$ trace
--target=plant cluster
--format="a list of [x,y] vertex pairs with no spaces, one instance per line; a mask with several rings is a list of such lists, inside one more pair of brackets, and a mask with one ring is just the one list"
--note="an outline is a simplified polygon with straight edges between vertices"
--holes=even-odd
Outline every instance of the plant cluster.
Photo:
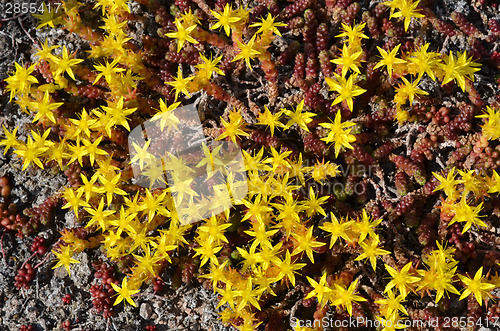
[[[95,310],[107,318],[117,312],[113,306],[127,304],[136,307],[142,290],[149,285],[161,293],[163,272],[170,267],[187,284],[195,279],[218,294],[221,321],[242,330],[290,328],[286,310],[295,304],[290,297],[298,292],[304,310],[295,317],[319,321],[328,313],[340,320],[359,317],[380,321],[386,330],[394,330],[399,320],[439,317],[439,311],[413,305],[411,300],[419,296],[445,308],[453,300],[466,300],[477,321],[500,286],[494,228],[500,226],[500,158],[500,107],[498,94],[485,100],[474,81],[484,66],[498,75],[498,58],[491,49],[499,31],[484,34],[456,12],[452,18],[456,26],[438,19],[430,8],[431,1],[391,0],[366,8],[352,0],[257,1],[253,8],[225,1],[186,0],[165,4],[152,0],[136,0],[133,5],[154,14],[158,29],[138,38],[133,23],[147,19],[131,10],[133,1],[99,0],[87,4],[72,0],[62,2],[61,11],[48,10],[38,16],[40,29],[60,27],[85,41],[79,50],[41,40],[33,63],[17,64],[5,82],[10,99],[34,121],[30,127],[5,129],[0,144],[23,172],[35,169],[65,173],[69,184],[39,207],[25,210],[24,223],[8,208],[0,225],[28,237],[51,222],[54,209],[74,214],[78,227],[62,229],[60,238],[51,238],[54,268],[64,267],[69,275],[82,250],[93,253],[96,283],[90,289]],[[203,106],[202,129],[210,144],[188,155],[174,155],[161,146],[182,143],[174,131],[186,123],[180,108],[195,101]],[[437,32],[441,38],[467,33],[469,49],[444,52],[417,30]],[[241,150],[245,168],[219,175],[233,149]],[[129,142],[129,133],[146,122],[155,124],[152,138]],[[36,276],[27,260],[18,272],[16,287],[26,286]],[[32,253],[43,255],[48,251],[46,238],[33,241]],[[1,177],[1,196],[10,195],[10,184]],[[241,185],[246,186],[245,196],[236,197]],[[317,330],[316,325],[295,330]],[[223,198],[228,188],[233,198]]]

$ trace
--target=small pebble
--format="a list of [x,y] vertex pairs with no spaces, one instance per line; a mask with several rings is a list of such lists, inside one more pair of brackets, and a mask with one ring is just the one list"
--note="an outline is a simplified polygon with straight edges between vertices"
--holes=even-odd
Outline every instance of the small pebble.
[[151,305],[148,303],[142,303],[140,306],[140,308],[139,315],[144,319],[148,321],[153,313]]

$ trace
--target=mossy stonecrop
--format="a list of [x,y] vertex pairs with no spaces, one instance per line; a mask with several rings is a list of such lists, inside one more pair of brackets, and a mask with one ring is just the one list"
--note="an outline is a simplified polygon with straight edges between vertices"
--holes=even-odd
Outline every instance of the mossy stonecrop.
[[[401,44],[386,50],[379,47],[380,61],[364,64],[365,23],[354,25],[343,24],[337,39],[343,41],[340,56],[329,61],[337,66],[337,72],[321,79],[335,93],[332,105],[339,107],[332,115],[309,112],[304,100],[299,97],[280,110],[273,106],[279,92],[278,75],[270,47],[286,25],[270,13],[252,24],[249,9],[227,4],[219,10],[199,10],[179,12],[164,24],[171,29],[162,35],[170,52],[178,53],[179,63],[172,63],[168,80],[164,82],[141,60],[151,49],[140,50],[130,39],[128,21],[135,19],[125,1],[103,1],[96,1],[94,8],[101,11],[103,25],[94,30],[83,24],[78,1],[63,2],[61,13],[47,11],[40,16],[39,28],[59,24],[90,42],[89,59],[78,59],[63,46],[59,56],[53,53],[61,46],[41,44],[38,62],[27,67],[16,63],[14,73],[6,80],[11,99],[33,117],[41,132],[32,130],[25,142],[17,138],[17,129],[6,130],[2,145],[23,160],[23,171],[31,165],[43,168],[49,161],[63,169],[76,162],[82,169],[81,183],[63,189],[64,208],[73,210],[78,220],[96,234],[86,241],[65,230],[61,238],[67,245],[53,249],[58,265],[70,270],[74,254],[101,244],[108,258],[113,261],[131,255],[135,262],[128,277],[112,286],[117,296],[115,303],[127,302],[135,306],[132,296],[138,293],[143,283],[158,276],[167,264],[176,262],[171,255],[187,254],[190,248],[200,260],[200,269],[221,298],[218,306],[223,306],[222,319],[244,330],[253,330],[260,323],[255,313],[282,290],[279,283],[295,286],[297,282],[305,283],[302,272],[315,262],[314,255],[322,255],[334,248],[348,252],[357,261],[368,261],[375,272],[380,257],[391,253],[383,248],[384,238],[377,230],[382,219],[372,219],[365,210],[353,216],[340,216],[326,205],[329,196],[317,196],[310,183],[325,184],[340,175],[341,152],[356,142],[359,132],[353,130],[354,122],[343,120],[349,112],[359,114],[355,102],[368,91],[362,87],[365,67],[376,69],[385,67],[384,80],[401,79],[393,100],[397,112],[393,116],[400,124],[418,121],[404,106],[427,94],[417,86],[424,75],[443,84],[454,81],[466,92],[478,66],[465,52],[445,55],[428,51],[429,44],[397,56]],[[137,159],[126,160],[124,138],[130,129],[153,114],[162,117],[162,127],[177,123],[172,111],[199,90],[227,104],[229,109],[221,119],[222,129],[213,131],[213,138],[230,140],[241,145],[254,135],[256,125],[262,125],[272,146],[243,152],[248,175],[249,194],[234,210],[207,219],[201,224],[180,224],[174,207],[171,190],[147,188],[140,190],[130,185],[131,173],[129,163],[138,162],[141,169],[150,167],[150,145],[135,145]],[[464,285],[461,299],[473,294],[481,305],[494,286],[492,278],[485,279],[480,268],[473,277],[457,274],[457,262],[453,257],[453,249],[438,245],[424,256],[426,266],[418,269],[411,262],[401,266],[384,265],[391,278],[385,288],[386,296],[371,307],[378,319],[395,322],[408,313],[401,303],[414,292],[436,293],[436,303],[447,293],[460,294],[454,284],[460,279]],[[466,222],[463,231],[487,225],[478,216],[469,217],[465,210],[480,212],[481,204],[472,208],[467,200],[454,200],[456,189],[479,198],[487,192],[498,193],[499,179],[497,172],[480,180],[465,171],[457,182],[435,173],[448,198],[445,202],[454,215],[454,222]],[[253,104],[254,122],[246,105],[220,86],[215,79],[228,74],[218,65],[251,71],[258,60],[268,83],[269,105],[262,110]],[[346,284],[345,278],[324,272],[306,278],[313,289],[306,297],[353,314],[353,308],[367,299],[357,294],[358,279]],[[325,155],[329,160],[306,165],[301,151],[280,149],[281,134],[295,132],[301,135],[312,132],[332,147]],[[391,17],[403,18],[406,32],[413,18],[420,18],[417,0],[385,1]],[[398,156],[393,161],[420,185],[426,184],[426,175],[418,165]],[[483,131],[487,139],[494,139],[498,130],[498,112],[488,107]],[[237,233],[250,241],[249,245],[234,246],[235,258],[223,261],[220,254]],[[283,9],[283,17],[294,18],[311,5],[310,1],[301,0]],[[80,97],[89,105],[87,110],[78,102],[65,97],[70,94]],[[83,85],[95,99],[79,96]],[[181,64],[194,60],[198,62],[193,70]],[[304,17],[309,21],[316,19],[310,10]],[[81,210],[88,212],[88,221],[79,217]],[[237,211],[244,214],[240,225],[236,221]],[[188,184],[184,189],[186,196],[194,195]],[[303,89],[308,83],[304,79],[296,85]],[[330,246],[326,247],[324,235],[330,235]],[[222,49],[220,53],[211,52],[214,46]],[[316,62],[307,60],[310,70]],[[194,243],[186,241],[194,233]],[[61,134],[50,135],[50,128]],[[178,167],[186,167],[179,159]]]

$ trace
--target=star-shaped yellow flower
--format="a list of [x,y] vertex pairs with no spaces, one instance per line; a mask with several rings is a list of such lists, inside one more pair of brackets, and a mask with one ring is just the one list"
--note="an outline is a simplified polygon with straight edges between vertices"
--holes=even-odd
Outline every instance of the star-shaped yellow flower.
[[138,307],[132,299],[131,296],[139,292],[139,289],[130,289],[128,286],[127,279],[126,277],[122,279],[122,284],[121,288],[117,285],[113,283],[111,283],[111,285],[115,291],[116,291],[118,296],[114,303],[115,306],[125,299],[128,303],[135,307]]
[[235,23],[241,20],[241,17],[238,18],[237,11],[233,10],[230,4],[226,4],[223,11],[219,12],[211,11],[212,15],[218,20],[214,25],[209,28],[211,29],[215,29],[223,27],[226,34],[228,37],[230,34],[230,29],[234,27],[234,23]]
[[240,52],[235,56],[231,62],[232,62],[236,61],[240,59],[244,59],[249,68],[252,69],[250,62],[250,59],[252,59],[256,56],[260,54],[260,51],[257,51],[254,47],[255,39],[256,35],[255,34],[247,44],[242,43],[239,41],[237,41],[238,48],[240,49]]
[[460,297],[460,301],[461,300],[467,297],[473,293],[478,303],[482,306],[483,297],[491,297],[490,291],[495,288],[495,285],[482,279],[484,278],[482,274],[483,270],[482,266],[475,274],[474,279],[467,276],[458,275],[466,287]]
[[188,97],[190,97],[188,87],[189,82],[195,77],[191,76],[184,78],[183,77],[182,71],[180,66],[179,65],[178,70],[177,77],[174,77],[174,79],[175,80],[166,82],[166,84],[173,86],[175,91],[175,100],[177,100],[179,93],[183,93]]
[[63,266],[65,267],[69,275],[71,275],[70,272],[70,264],[72,264],[81,263],[75,259],[71,257],[73,253],[70,250],[70,246],[64,246],[60,247],[60,252],[52,250],[54,251],[51,252],[55,254],[58,261],[56,265],[51,269],[54,269]]
[[191,43],[196,44],[199,42],[196,40],[190,35],[196,27],[196,24],[191,25],[187,26],[177,18],[174,22],[176,26],[177,30],[176,32],[170,32],[165,34],[165,36],[175,39],[177,39],[177,53],[181,50],[183,46],[186,41]]
[[329,77],[325,77],[325,80],[330,87],[330,91],[334,91],[339,94],[336,99],[332,102],[332,106],[333,105],[346,101],[349,109],[352,113],[353,109],[353,98],[362,94],[367,91],[364,89],[359,87],[354,83],[357,77],[357,74],[350,75],[348,79],[335,73],[334,72],[335,79]]

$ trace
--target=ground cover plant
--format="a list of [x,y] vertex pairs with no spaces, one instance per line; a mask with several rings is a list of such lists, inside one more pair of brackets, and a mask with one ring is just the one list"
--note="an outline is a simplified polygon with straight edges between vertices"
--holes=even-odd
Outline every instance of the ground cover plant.
[[[45,3],[34,11],[38,32],[60,30],[64,37],[34,40],[32,60],[13,64],[1,86],[5,98],[30,121],[21,126],[4,126],[0,144],[12,168],[42,176],[65,174],[65,184],[38,205],[17,204],[10,176],[0,177],[3,238],[29,243],[32,255],[19,256],[12,281],[18,291],[33,291],[33,285],[49,284],[52,273],[63,271],[72,280],[83,253],[94,271],[94,280],[84,286],[93,313],[110,322],[125,311],[138,312],[138,303],[161,297],[165,287],[178,288],[183,283],[214,292],[221,325],[241,330],[422,329],[474,329],[499,326],[500,212],[500,70],[500,18],[496,1],[462,2],[452,11],[445,2],[426,0],[355,1],[351,0],[245,1],[76,0]],[[60,329],[81,328],[82,320],[59,322]],[[144,330],[162,329],[159,315],[153,323],[141,323]],[[20,330],[37,329],[37,321],[27,321]],[[12,14],[20,14],[24,7],[11,5]],[[69,305],[73,300],[69,292],[60,299]],[[122,329],[140,328],[124,322]],[[43,279],[37,272],[48,265]],[[187,151],[171,152],[183,145]],[[57,214],[73,221],[64,223]]]

